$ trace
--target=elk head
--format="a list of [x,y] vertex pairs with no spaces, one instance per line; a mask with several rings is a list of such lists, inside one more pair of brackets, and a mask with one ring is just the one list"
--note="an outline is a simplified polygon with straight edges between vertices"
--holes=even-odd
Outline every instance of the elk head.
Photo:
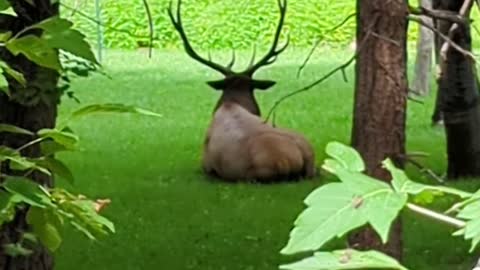
[[266,90],[274,85],[276,81],[264,80],[258,80],[253,78],[254,73],[260,68],[274,63],[280,53],[281,53],[288,47],[289,38],[282,47],[277,48],[286,13],[287,4],[287,0],[277,0],[280,12],[280,19],[275,34],[272,46],[265,56],[255,63],[255,48],[248,68],[240,72],[233,71],[232,68],[235,62],[235,52],[233,50],[232,59],[227,66],[223,66],[212,61],[210,56],[206,59],[200,56],[192,47],[185,33],[182,22],[181,15],[181,0],[178,0],[177,5],[176,19],[172,9],[172,2],[170,2],[168,13],[172,23],[179,34],[184,46],[185,50],[190,57],[199,62],[221,73],[225,77],[220,80],[206,82],[213,89],[222,91],[222,94],[215,108],[215,112],[224,102],[233,102],[240,105],[253,114],[260,116],[260,110],[253,93],[255,89],[262,90]]

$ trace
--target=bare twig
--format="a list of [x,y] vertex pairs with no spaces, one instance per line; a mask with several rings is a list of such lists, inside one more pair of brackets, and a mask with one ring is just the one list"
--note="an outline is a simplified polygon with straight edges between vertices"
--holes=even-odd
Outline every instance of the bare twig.
[[152,56],[153,47],[154,31],[154,26],[151,12],[149,4],[147,0],[143,0],[143,2],[147,15],[149,27],[149,58],[153,57]]
[[429,17],[435,19],[443,20],[452,22],[453,23],[465,24],[469,23],[467,19],[465,17],[458,14],[457,13],[445,10],[437,10],[431,9],[424,7],[421,6],[417,8],[410,6],[409,7],[409,13],[413,15],[421,15]]
[[432,171],[432,170],[427,168],[415,160],[414,160],[412,155],[401,155],[400,158],[406,162],[410,163],[414,166],[419,169],[420,172],[425,174],[435,180],[440,183],[444,183],[444,179],[443,179]]
[[[460,7],[459,15],[463,17],[465,17],[469,13],[471,9],[473,4],[473,0],[465,0],[461,8]],[[454,46],[452,44],[448,42],[444,42],[442,46],[440,52],[441,57],[442,56],[443,60],[447,60],[447,54],[450,47],[450,46]],[[448,33],[448,38],[452,40],[454,35],[457,30],[458,30],[460,26],[458,23],[454,23],[451,27]],[[475,61],[474,57],[473,60]]]
[[[321,41],[321,38],[318,38],[314,45],[310,51],[306,58],[302,64],[299,68],[297,72],[297,78],[299,77],[303,69],[305,68],[313,54],[319,45]],[[354,17],[358,13],[353,13],[349,15],[344,19],[344,20],[337,25],[332,28],[325,33],[326,34],[330,33],[335,31],[347,23],[350,19]]]
[[283,96],[275,102],[266,117],[265,122],[269,122],[268,121],[272,114],[280,104],[289,98],[298,94],[308,91],[314,87],[320,84],[335,74],[340,71],[344,73],[346,68],[350,66],[356,59],[366,43],[366,41],[370,38],[371,32],[370,30],[365,36],[358,47],[354,55],[345,62],[339,66],[333,69],[325,75],[319,79],[308,85],[290,93]]
[[410,95],[407,95],[407,99],[413,102],[420,104],[422,104],[422,105],[426,103],[421,99],[416,98]]
[[464,49],[450,38],[434,27],[433,27],[427,23],[421,18],[417,16],[413,15],[408,15],[407,18],[411,21],[413,21],[431,30],[436,33],[436,34],[453,48],[462,54],[471,59],[475,62],[475,55],[469,51]]
[[319,79],[308,85],[290,93],[283,96],[276,101],[268,113],[265,122],[268,122],[272,114],[280,104],[289,98],[296,95],[310,90],[314,87],[322,83],[329,78],[341,70],[345,80],[346,74],[345,70],[355,61],[362,50],[364,49],[365,45],[371,36],[372,34],[372,27],[377,23],[378,19],[378,15],[372,18],[369,25],[366,28],[366,32],[363,38],[359,43],[359,44],[356,48],[354,55],[345,62],[339,66],[333,69],[325,75]]
[[[75,10],[78,15],[92,22],[105,28],[119,33],[123,33],[136,38],[149,38],[148,36],[138,35],[131,32],[130,31],[106,25],[85,13],[75,8],[63,3],[63,2],[64,1],[60,2],[60,5],[69,10],[73,11]],[[156,40],[155,37],[154,40]]]
[[381,39],[388,42],[393,44],[394,45],[398,47],[401,47],[401,44],[398,42],[388,37],[384,36],[372,31],[371,33],[372,35],[373,36],[379,39]]

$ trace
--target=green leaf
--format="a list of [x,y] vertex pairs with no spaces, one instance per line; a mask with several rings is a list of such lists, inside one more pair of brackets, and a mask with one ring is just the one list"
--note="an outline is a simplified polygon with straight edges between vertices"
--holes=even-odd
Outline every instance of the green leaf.
[[341,179],[343,183],[332,183],[315,190],[306,198],[305,203],[308,207],[295,221],[295,228],[291,231],[289,243],[281,252],[287,254],[317,249],[336,236],[341,236],[354,229],[364,225],[369,222],[381,237],[383,242],[387,242],[390,228],[392,223],[406,204],[407,200],[407,194],[397,193],[387,184],[356,171],[350,171],[340,166],[336,166],[336,175]]
[[375,230],[380,236],[384,244],[387,243],[391,226],[394,220],[396,219],[400,212],[405,206],[407,202],[408,198],[407,194],[396,193],[391,190],[379,190],[378,193],[371,197],[365,199],[365,204],[363,207],[365,213],[368,218],[369,222]]
[[330,159],[326,159],[322,167],[331,173],[335,175],[344,183],[350,186],[354,190],[361,192],[366,193],[380,189],[391,189],[390,185],[384,182],[369,176],[357,171],[353,171],[346,169],[341,165],[339,161]]
[[44,30],[42,37],[51,47],[63,50],[96,64],[99,64],[89,44],[85,39],[87,37],[77,30],[72,29],[73,23],[68,20],[56,16],[47,19],[31,27],[34,28],[39,28]]
[[41,151],[43,156],[49,156],[59,152],[72,150],[70,149],[69,149],[63,145],[56,142],[52,140],[47,140],[49,141],[42,141],[40,144]]
[[42,129],[37,132],[37,134],[42,138],[48,138],[52,139],[57,143],[63,146],[67,149],[70,150],[74,150],[79,140],[78,136],[69,132],[62,131],[55,129]]
[[134,106],[122,104],[107,103],[109,104],[95,104],[86,106],[73,112],[71,116],[74,118],[86,116],[91,114],[100,113],[129,113],[145,115],[149,116],[162,117],[162,115],[143,109]]
[[33,232],[44,246],[52,252],[55,252],[59,248],[62,241],[58,228],[60,227],[61,223],[57,215],[48,210],[33,207],[28,211],[27,218],[27,222],[32,226]]
[[3,245],[3,251],[8,255],[12,257],[26,256],[30,256],[33,252],[33,251],[28,249],[24,247],[19,243],[15,243],[13,244],[7,244]]
[[426,185],[414,182],[408,178],[403,170],[399,169],[395,166],[391,160],[388,159],[383,162],[383,166],[391,173],[392,177],[392,185],[397,192],[410,194],[417,195],[423,192],[427,191],[440,192],[458,196],[461,198],[470,198],[473,194],[456,189],[448,187],[438,186],[434,186]]
[[8,32],[0,32],[0,42],[4,43],[8,41],[12,36],[12,32],[10,31],[6,31]]
[[72,173],[68,167],[62,162],[59,160],[52,157],[45,157],[38,162],[36,163],[48,169],[51,173],[56,175],[64,179],[73,184],[74,182],[74,177]]
[[0,191],[0,226],[4,224],[13,220],[15,216],[16,210],[15,212],[15,208],[17,204],[13,199],[13,195],[4,191]]
[[127,113],[158,117],[163,117],[163,116],[154,112],[140,108],[134,106],[116,103],[109,103],[105,104],[94,104],[83,107],[73,112],[66,120],[59,124],[57,128],[61,129],[65,127],[73,120],[77,118],[83,117],[94,114],[101,113]]
[[0,132],[16,133],[17,134],[29,135],[33,136],[34,134],[34,133],[30,131],[13,125],[5,124],[0,123]]
[[329,142],[326,147],[326,153],[337,160],[343,167],[353,171],[361,172],[365,170],[365,165],[362,158],[358,152],[353,148],[338,142]]
[[463,235],[465,240],[471,240],[472,242],[470,252],[472,252],[480,242],[480,200],[476,200],[466,205],[463,209],[462,208],[459,212],[456,217],[460,219],[466,220],[466,224],[464,228],[453,235],[459,236]]
[[358,269],[388,269],[409,270],[394,259],[382,253],[375,251],[368,251],[364,252],[350,249],[351,250],[341,250],[330,252],[318,252],[314,254],[314,256],[292,264],[284,265],[280,266],[280,269],[285,270],[335,270]]
[[9,1],[7,0],[0,0],[0,11],[3,11],[11,7]]
[[42,167],[22,156],[21,156],[19,152],[13,149],[9,148],[5,146],[0,146],[0,162],[8,160],[9,162],[10,160],[10,168],[14,170],[18,170],[22,171],[30,169],[37,170],[48,175],[50,175],[49,171],[46,169]]
[[317,189],[307,197],[306,202],[309,207],[301,213],[294,223],[295,227],[291,232],[289,241],[286,247],[281,250],[281,254],[291,254],[304,251],[316,250],[335,237],[366,224],[367,220],[361,211],[355,206],[356,194],[354,190],[349,189],[347,185],[342,183],[332,183],[323,186]]
[[33,35],[27,35],[22,37],[14,39],[9,40],[6,44],[7,49],[14,55],[23,54],[30,60],[41,66],[56,70],[61,70],[61,65],[58,56],[58,54],[54,48],[50,46],[46,40],[40,38]]
[[25,78],[23,74],[17,71],[12,68],[5,62],[0,60],[0,67],[3,71],[9,75],[23,86],[25,86],[27,83]]
[[48,207],[53,205],[49,196],[44,189],[40,188],[40,186],[34,182],[27,178],[21,177],[7,177],[3,185],[6,190],[14,195],[13,199],[17,202],[23,202],[33,206],[43,208]]

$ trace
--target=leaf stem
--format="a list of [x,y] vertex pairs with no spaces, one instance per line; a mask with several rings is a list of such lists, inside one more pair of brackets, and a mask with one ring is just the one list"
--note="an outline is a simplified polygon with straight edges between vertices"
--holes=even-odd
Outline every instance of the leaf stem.
[[466,226],[466,223],[463,221],[443,214],[427,209],[411,203],[407,203],[407,208],[414,212],[433,219],[436,220],[446,223],[446,224],[454,226],[458,228],[462,228]]
[[38,138],[27,143],[21,146],[15,151],[19,152],[27,148],[43,141],[44,140],[46,139],[42,137],[40,138]]

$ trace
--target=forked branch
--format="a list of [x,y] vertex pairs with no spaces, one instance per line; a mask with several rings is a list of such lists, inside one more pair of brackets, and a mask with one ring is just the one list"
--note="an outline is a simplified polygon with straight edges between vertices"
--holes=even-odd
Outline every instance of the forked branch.
[[409,6],[409,13],[413,15],[421,15],[429,17],[433,19],[443,20],[453,22],[451,23],[465,24],[469,23],[467,19],[463,16],[454,12],[449,11],[445,10],[439,10],[429,9],[421,6],[417,8],[415,7]]
[[[466,15],[469,14],[474,2],[472,1],[474,0],[465,0],[459,12],[459,16],[466,18]],[[452,44],[448,42],[445,42],[442,46],[440,52],[441,55],[444,60],[446,59],[447,55],[449,49]],[[454,36],[456,31],[458,31],[458,30],[460,26],[458,23],[454,23],[449,30],[448,35],[449,39],[453,39]],[[475,58],[472,59],[475,61]]]
[[415,22],[433,31],[434,32],[450,46],[465,56],[475,61],[475,55],[469,51],[464,49],[450,38],[434,27],[433,27],[427,23],[421,18],[417,16],[414,15],[410,15],[406,17],[411,21]]

